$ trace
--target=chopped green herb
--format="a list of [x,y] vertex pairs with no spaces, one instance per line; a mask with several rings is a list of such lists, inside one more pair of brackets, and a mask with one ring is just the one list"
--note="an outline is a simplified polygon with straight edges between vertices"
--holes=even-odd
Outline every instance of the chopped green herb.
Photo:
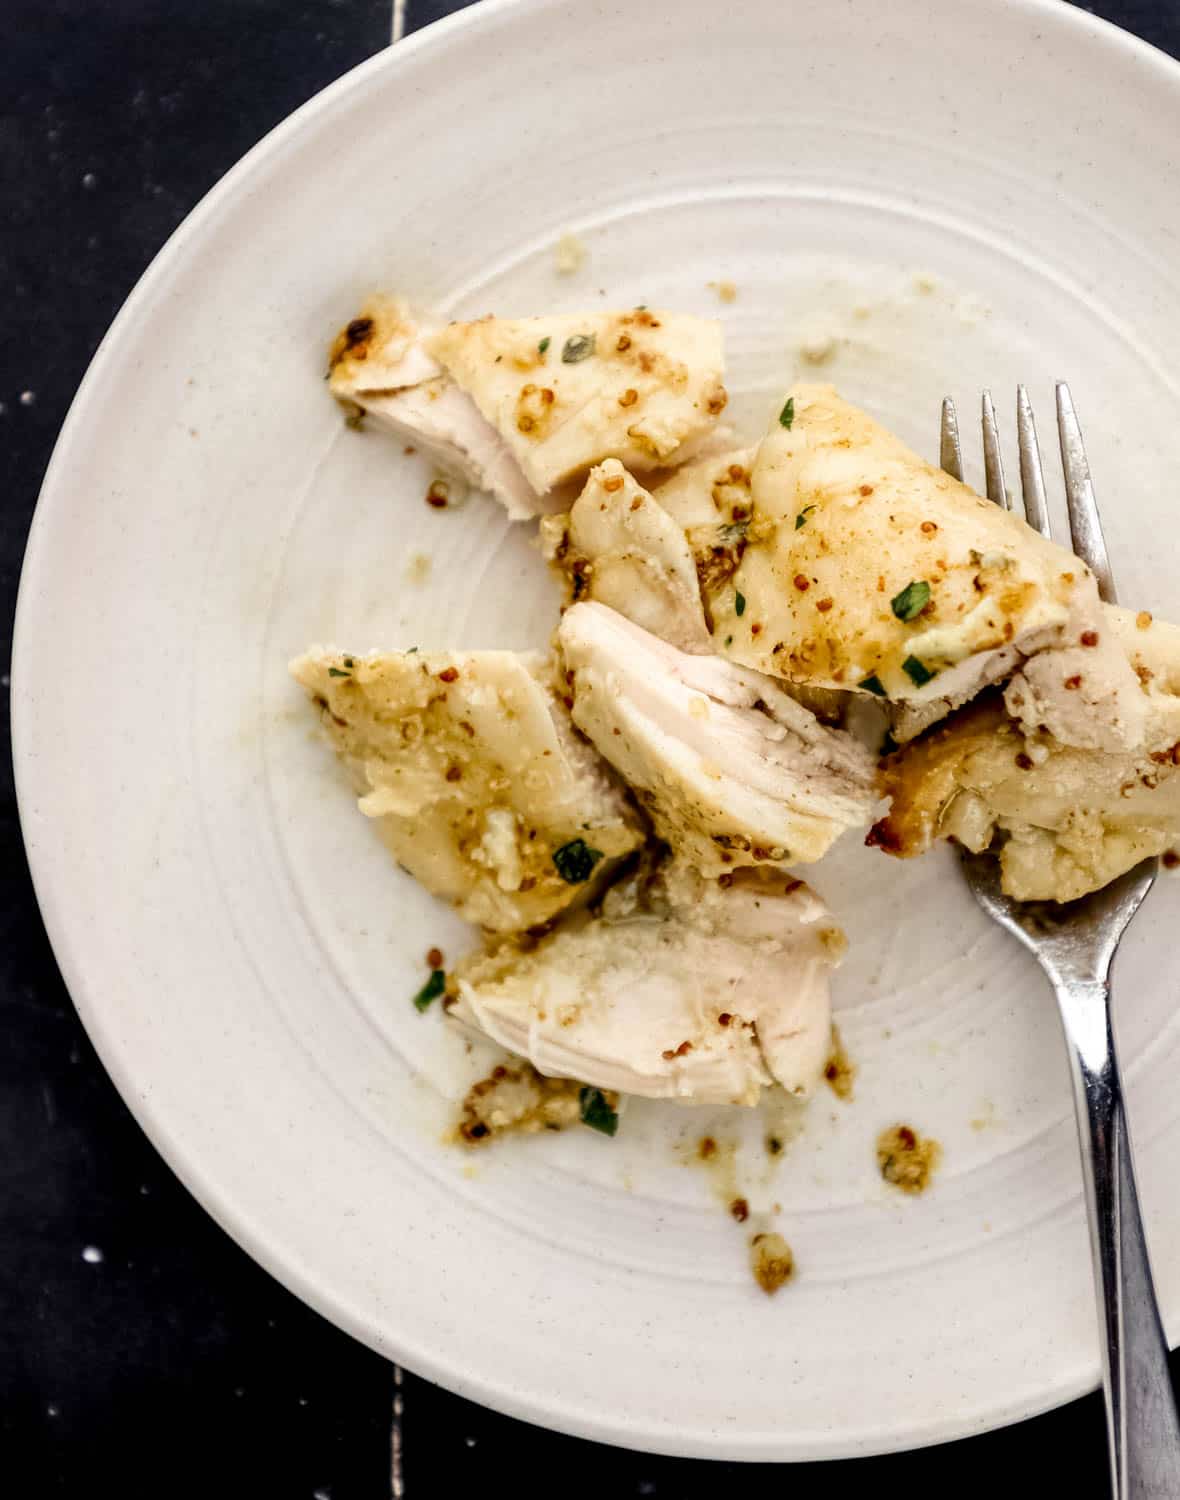
[[344,656],[344,663],[345,667],[351,670],[355,667],[355,659],[349,656]]
[[550,346],[551,340],[549,336],[545,336],[538,344],[538,352],[543,355],[545,354]]
[[735,613],[739,618],[744,614],[747,602],[745,596],[738,590],[735,595]]
[[891,730],[887,729],[882,740],[879,750],[879,755],[884,756],[890,755],[900,748]]
[[334,667],[329,667],[328,672],[329,676],[335,678],[346,678],[351,676],[351,672]]
[[859,687],[874,695],[882,697],[886,696],[886,691],[882,683],[876,674],[870,674],[859,683]]
[[807,516],[817,508],[814,504],[804,507],[796,516],[794,526],[795,530],[801,529],[806,522]]
[[419,647],[415,645],[414,647],[408,648],[407,654],[413,654],[419,652]]
[[579,1092],[580,1117],[583,1123],[593,1129],[612,1137],[617,1133],[619,1121],[617,1111],[611,1108],[602,1090],[585,1085]]
[[779,422],[785,429],[789,430],[792,428],[795,415],[794,400],[792,396],[787,400],[779,416]]
[[891,600],[891,608],[895,616],[900,620],[908,622],[917,618],[930,600],[931,592],[929,584],[923,580],[913,580]]
[[587,845],[583,839],[577,838],[556,849],[552,856],[553,862],[563,880],[570,884],[580,884],[589,879],[596,863],[604,857],[602,852]]
[[749,519],[722,524],[719,529],[719,540],[724,545],[734,545],[739,542],[747,539],[750,524]]
[[921,661],[915,657],[909,655],[902,664],[903,669],[916,686],[921,687],[933,679],[937,674],[936,670],[931,670]]
[[596,347],[596,336],[592,333],[571,336],[565,343],[562,350],[561,359],[563,363],[571,364],[581,362],[595,353]]
[[420,1012],[425,1012],[435,1000],[444,993],[446,985],[446,974],[442,969],[434,969],[423,987],[413,999],[413,1006]]
[[733,641],[733,636],[729,634],[725,639],[724,645],[727,647],[731,646]]

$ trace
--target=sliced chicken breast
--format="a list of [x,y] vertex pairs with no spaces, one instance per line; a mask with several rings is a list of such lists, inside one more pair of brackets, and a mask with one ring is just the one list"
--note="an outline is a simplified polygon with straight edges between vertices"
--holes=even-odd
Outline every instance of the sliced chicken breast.
[[795,387],[759,448],[753,470],[750,520],[729,564],[712,572],[703,590],[714,637],[736,661],[792,681],[870,692],[903,704],[914,716],[898,721],[902,734],[922,727],[1039,653],[1064,648],[1090,651],[1088,669],[1101,684],[1083,717],[1053,689],[1059,672],[1047,663],[1029,678],[1029,696],[1052,731],[1072,740],[1115,747],[1139,743],[1143,728],[1134,681],[1124,657],[1103,643],[1096,581],[1079,560],[922,459],[826,385]]
[[571,600],[599,601],[679,649],[696,653],[712,653],[712,644],[702,609],[695,562],[683,530],[617,460],[611,459],[591,470],[584,489],[567,516],[545,518],[541,524],[542,549],[560,568],[569,579]]
[[539,1072],[630,1094],[700,1103],[755,1104],[764,1087],[776,1082],[793,1094],[806,1095],[820,1078],[831,1044],[829,976],[843,952],[844,938],[820,899],[802,883],[771,870],[743,870],[714,883],[682,871],[664,871],[611,892],[598,915],[582,910],[528,949],[510,942],[459,966],[452,1016],[530,1060]]
[[397,861],[430,891],[454,903],[466,918],[498,933],[527,930],[598,894],[622,859],[645,842],[641,821],[596,754],[573,729],[567,713],[549,686],[551,667],[539,653],[518,654],[502,651],[399,653],[357,656],[317,648],[292,663],[291,672],[307,691],[360,796],[360,810],[374,820]]
[[1132,752],[1067,745],[1042,730],[1030,730],[1005,707],[1013,688],[1002,697],[996,690],[882,762],[881,790],[892,799],[889,813],[873,828],[869,841],[887,852],[908,858],[924,852],[940,837],[952,837],[975,851],[999,842],[1002,888],[1017,899],[1070,900],[1105,885],[1146,856],[1160,853],[1180,842],[1180,629],[1122,610],[1105,610],[1105,628],[1123,650],[1139,681],[1146,726],[1144,744]]
[[686,459],[711,437],[726,402],[720,325],[716,321],[640,309],[517,320],[490,318],[435,327],[419,326],[401,300],[376,298],[336,338],[330,359],[332,393],[432,453],[444,471],[497,497],[515,520],[567,509],[570,484],[580,483],[590,468],[611,456],[639,472],[660,470]]
[[572,679],[573,720],[634,791],[678,859],[709,876],[750,864],[784,865],[817,861],[845,829],[867,825],[874,805],[873,763],[867,751],[847,734],[824,726],[769,678],[717,658],[683,653],[599,603],[578,603],[566,611],[558,632],[559,646]]
[[537,495],[544,495],[566,482],[582,480],[590,468],[612,456],[638,474],[681,463],[711,436],[728,399],[722,381],[724,365],[720,324],[712,320],[639,308],[625,312],[588,312],[513,320],[493,318],[447,325],[426,341],[429,350],[507,443]]

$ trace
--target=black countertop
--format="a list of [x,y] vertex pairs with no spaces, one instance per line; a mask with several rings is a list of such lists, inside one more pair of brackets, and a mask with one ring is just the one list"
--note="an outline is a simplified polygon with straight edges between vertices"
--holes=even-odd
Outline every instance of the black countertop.
[[[1080,1498],[1106,1494],[1103,1416],[1097,1396],[1006,1431],[919,1453],[778,1471],[652,1458],[548,1433],[472,1405],[389,1365],[311,1312],[260,1269],[202,1212],[148,1143],[103,1071],[74,1013],[42,928],[21,850],[9,757],[0,787],[0,875],[0,1446],[11,1495],[330,1497],[334,1500],[435,1497],[477,1482],[490,1494],[556,1489],[568,1500],[592,1496],[698,1496],[744,1479],[834,1497],[904,1487],[919,1496],[958,1492],[965,1484],[1018,1490],[1047,1463],[1059,1489]],[[70,399],[99,340],[133,283],[183,216],[244,151],[299,104],[391,39],[391,0],[104,0],[6,0],[0,64],[0,149],[6,221],[0,229],[0,281],[5,291],[5,336],[0,356],[0,444],[7,477],[0,503],[3,662],[8,662],[20,562],[39,483]],[[1171,0],[1110,0],[1091,8],[1180,57],[1180,7]],[[461,7],[446,0],[406,0],[407,30]],[[8,675],[3,675],[0,709],[8,736]]]

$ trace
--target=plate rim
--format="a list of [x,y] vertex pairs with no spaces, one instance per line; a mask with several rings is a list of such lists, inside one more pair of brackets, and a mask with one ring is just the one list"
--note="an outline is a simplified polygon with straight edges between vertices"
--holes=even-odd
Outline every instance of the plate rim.
[[[137,330],[140,310],[213,217],[282,151],[295,144],[309,123],[331,112],[342,101],[402,68],[404,59],[440,47],[462,31],[482,29],[515,12],[559,12],[578,0],[478,0],[381,49],[331,82],[272,127],[208,189],[162,245],[132,287],[95,350],[66,413],[42,479],[22,560],[15,613],[10,673],[11,745],[17,808],[30,879],[54,957],[71,1000],[105,1071],[147,1138],[207,1214],[263,1269],[333,1324],[383,1356],[461,1396],[515,1418],[594,1441],[656,1454],[736,1462],[767,1461],[758,1436],[745,1437],[745,1452],[723,1436],[628,1428],[617,1420],[567,1408],[555,1395],[542,1410],[525,1397],[427,1349],[412,1349],[406,1359],[397,1347],[357,1318],[256,1222],[254,1213],[201,1166],[196,1150],[170,1129],[156,1100],[141,1094],[86,971],[88,964],[71,939],[67,906],[40,865],[25,820],[37,759],[31,724],[34,690],[25,688],[28,642],[32,639],[54,495],[85,413],[99,398],[106,367]],[[893,1433],[881,1431],[850,1442],[836,1434],[813,1434],[796,1461],[830,1460],[918,1449],[979,1434],[1045,1413],[1096,1388],[1100,1368],[1096,1356],[1088,1372],[1063,1378],[1036,1398],[1017,1395],[982,1418],[940,1418],[920,1428],[909,1427],[900,1446]],[[1180,60],[1113,22],[1061,0],[989,0],[1034,22],[1091,33],[1101,46],[1118,48],[1157,71],[1162,84],[1180,90]],[[956,0],[957,5],[978,9],[978,0]]]

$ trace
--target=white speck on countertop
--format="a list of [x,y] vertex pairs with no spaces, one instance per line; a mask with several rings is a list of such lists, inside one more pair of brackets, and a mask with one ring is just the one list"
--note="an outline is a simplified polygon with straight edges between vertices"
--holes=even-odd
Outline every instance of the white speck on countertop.
[[11,679],[9,674],[5,673],[0,678],[0,685],[7,690],[11,684]]
[[477,1440],[474,1436],[467,1436],[464,1440],[465,1446],[469,1448],[476,1446]]
[[28,407],[33,405],[36,400],[36,393],[31,390],[26,390],[20,393],[19,401],[22,406]]
[[47,1414],[50,1418],[55,1418],[60,1415],[60,1408],[54,1403],[49,1403],[46,1408]]
[[82,1249],[81,1256],[85,1263],[92,1264],[99,1264],[103,1262],[104,1258],[104,1253],[98,1246],[88,1245]]
[[330,1500],[330,1492],[327,1488],[320,1487],[313,1491],[312,1500]]
[[82,179],[82,184],[85,189],[92,190],[97,186],[97,176],[92,172],[86,172]]

